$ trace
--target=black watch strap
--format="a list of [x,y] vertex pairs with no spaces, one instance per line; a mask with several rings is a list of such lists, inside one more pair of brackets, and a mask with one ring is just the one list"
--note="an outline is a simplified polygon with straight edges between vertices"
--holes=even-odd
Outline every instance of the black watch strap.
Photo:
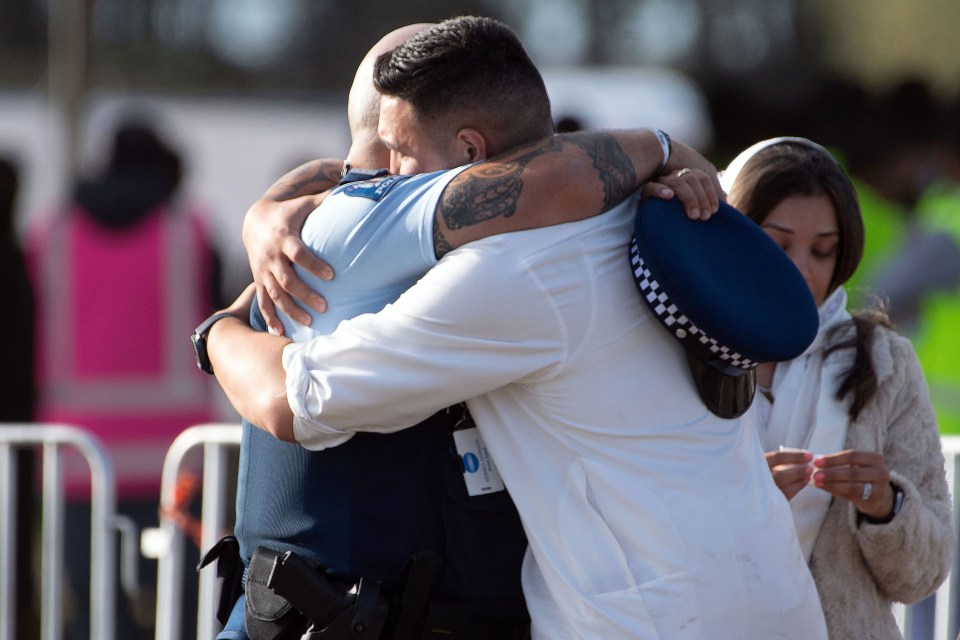
[[218,321],[227,317],[231,317],[238,318],[235,314],[225,311],[221,311],[213,314],[201,323],[194,331],[191,338],[194,347],[196,362],[199,369],[204,372],[212,375],[214,373],[207,351],[207,336],[212,326]]
[[892,521],[899,512],[903,503],[905,495],[905,490],[894,482],[889,482],[894,492],[894,501],[892,509],[889,515],[884,518],[872,518],[864,514],[857,512],[858,525],[862,522],[875,525],[879,525],[886,524]]

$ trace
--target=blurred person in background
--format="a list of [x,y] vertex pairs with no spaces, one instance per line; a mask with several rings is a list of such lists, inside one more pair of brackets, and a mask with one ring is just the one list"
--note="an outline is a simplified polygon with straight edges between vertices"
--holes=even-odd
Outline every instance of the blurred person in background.
[[[905,104],[898,111],[909,113],[909,118],[921,121],[932,133],[915,141],[923,159],[913,181],[915,196],[904,210],[904,226],[898,247],[879,260],[874,273],[867,283],[874,306],[887,312],[897,329],[911,338],[926,378],[941,435],[960,435],[960,343],[954,334],[960,323],[960,110],[939,107],[925,85],[917,82],[906,82],[894,93],[890,100]],[[932,596],[914,608],[912,623],[913,637],[932,638],[935,604]]]
[[[889,256],[901,250],[908,225],[910,212],[920,193],[919,181],[928,162],[926,149],[930,143],[930,130],[925,119],[912,111],[922,109],[926,115],[925,100],[909,91],[877,97],[860,88],[859,92],[847,91],[842,122],[856,121],[856,127],[847,126],[834,137],[845,155],[842,159],[856,192],[865,229],[863,257],[857,270],[845,285],[853,308],[864,308],[874,300],[873,282],[880,267]],[[840,121],[834,121],[833,126],[838,126]]]
[[[4,366],[0,374],[0,423],[28,423],[33,421],[35,406],[34,316],[34,298],[25,260],[15,225],[17,196],[19,191],[19,168],[13,159],[0,156],[0,287],[11,306],[2,316],[3,335],[7,337],[4,348]],[[15,632],[17,639],[39,638],[39,613],[37,609],[35,580],[31,560],[36,514],[34,488],[35,455],[32,449],[22,448],[16,451],[16,536],[17,542],[15,574],[17,618]]]
[[897,327],[911,337],[927,379],[942,434],[960,435],[960,341],[956,340],[955,331],[960,322],[960,112],[933,105],[933,97],[917,88],[912,91],[926,97],[921,103],[929,106],[919,114],[936,132],[924,146],[925,169],[917,184],[917,195],[910,207],[902,245],[881,264],[870,284],[880,305],[887,310]]
[[956,540],[937,424],[920,364],[909,341],[888,328],[887,318],[878,312],[848,313],[845,283],[856,270],[863,251],[864,227],[853,186],[834,158],[819,145],[802,138],[777,138],[758,143],[738,156],[722,175],[729,202],[760,225],[786,252],[801,271],[820,309],[820,332],[805,354],[788,362],[758,366],[758,391],[751,413],[761,437],[774,480],[790,501],[802,547],[818,588],[831,638],[902,638],[890,608],[892,602],[914,603],[934,592],[945,579],[952,565]]
[[[157,524],[161,471],[165,453],[176,436],[187,427],[212,420],[215,404],[209,381],[197,370],[182,339],[219,302],[219,262],[199,211],[181,202],[177,197],[182,175],[181,158],[146,121],[132,117],[118,124],[107,163],[96,176],[78,181],[71,202],[61,211],[35,225],[28,236],[28,253],[37,296],[38,421],[80,426],[99,439],[111,459],[117,478],[119,513],[132,519],[140,529]],[[65,458],[64,469],[68,500],[66,519],[66,559],[75,606],[70,638],[85,639],[88,633],[90,554],[89,474],[85,464],[74,456]],[[117,638],[151,638],[154,621],[152,588],[131,596],[129,606],[118,605]],[[156,564],[140,557],[140,585],[155,583]]]

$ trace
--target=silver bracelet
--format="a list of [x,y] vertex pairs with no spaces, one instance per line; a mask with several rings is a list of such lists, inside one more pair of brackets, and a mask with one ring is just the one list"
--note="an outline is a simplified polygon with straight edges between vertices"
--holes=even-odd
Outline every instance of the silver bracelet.
[[661,146],[663,155],[663,159],[661,164],[653,176],[659,176],[663,170],[667,165],[671,157],[672,151],[672,144],[669,135],[659,129],[655,129],[654,132]]

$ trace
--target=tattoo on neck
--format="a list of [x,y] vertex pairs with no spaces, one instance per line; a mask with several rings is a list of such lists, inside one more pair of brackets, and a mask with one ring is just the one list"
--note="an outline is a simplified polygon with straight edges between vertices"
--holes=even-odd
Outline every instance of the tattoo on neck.
[[607,134],[599,135],[583,133],[576,133],[565,136],[565,140],[584,149],[593,161],[593,165],[597,170],[604,189],[604,201],[602,211],[606,211],[624,200],[637,188],[637,175],[632,161],[613,136]]

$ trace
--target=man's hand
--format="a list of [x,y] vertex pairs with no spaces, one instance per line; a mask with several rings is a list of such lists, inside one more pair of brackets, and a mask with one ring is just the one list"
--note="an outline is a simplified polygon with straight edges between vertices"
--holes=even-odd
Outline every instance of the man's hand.
[[706,171],[699,169],[684,168],[660,176],[646,183],[641,190],[641,201],[653,198],[669,200],[676,196],[683,205],[690,219],[708,220],[717,209],[719,200],[726,198],[722,190],[717,191],[718,184]]
[[274,305],[300,324],[310,325],[311,315],[294,303],[293,298],[300,300],[307,306],[321,313],[326,310],[326,301],[303,282],[292,268],[292,264],[296,264],[323,279],[329,280],[335,277],[332,268],[313,254],[300,240],[300,234],[305,218],[325,199],[325,192],[336,184],[342,167],[341,160],[324,159],[307,162],[281,177],[247,210],[242,229],[242,239],[257,288],[258,303],[270,332],[282,335],[283,327],[276,314]]
[[297,264],[326,281],[333,278],[333,269],[313,254],[300,239],[300,231],[307,216],[323,201],[325,194],[304,196],[279,202],[261,198],[249,208],[243,222],[242,237],[256,287],[258,304],[270,332],[283,335],[283,326],[274,310],[274,305],[300,324],[309,325],[312,317],[294,302],[292,298],[297,298],[316,311],[326,311],[326,302],[323,297],[309,288],[297,275],[292,265]]
[[708,160],[689,146],[679,141],[673,141],[670,159],[656,180],[674,187],[673,179],[691,176],[678,187],[676,195],[684,205],[689,217],[696,219],[707,219],[718,209],[720,200],[725,200],[726,195],[720,184],[715,166]]

